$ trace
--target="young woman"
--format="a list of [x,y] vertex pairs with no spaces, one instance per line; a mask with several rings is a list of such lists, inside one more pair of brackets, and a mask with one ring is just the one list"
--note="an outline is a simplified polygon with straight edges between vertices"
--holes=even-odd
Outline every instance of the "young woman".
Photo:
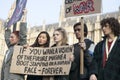
[[54,32],[53,34],[53,38],[55,43],[52,47],[57,46],[69,45],[67,43],[67,34],[65,30],[66,29],[61,28],[57,28]]
[[[51,46],[53,47],[58,46],[63,46],[68,45],[67,40],[67,34],[65,30],[66,29],[61,28],[57,28],[57,30],[56,28],[53,34],[53,37],[55,44]],[[53,80],[68,80],[68,75],[63,75],[61,76],[56,76],[52,77],[55,79]],[[70,59],[73,61],[73,55],[71,55]]]
[[45,47],[49,47],[50,42],[50,38],[49,34],[45,31],[43,31],[39,33],[34,43],[34,44],[31,45],[31,47],[40,47],[44,48]]
[[20,25],[20,31],[13,31],[11,34],[11,31],[8,27],[5,31],[5,39],[8,49],[6,52],[3,62],[1,73],[1,80],[24,80],[24,75],[20,74],[16,74],[10,73],[10,68],[13,52],[14,46],[17,45],[22,45],[26,44],[26,36],[27,38],[26,34],[27,32],[26,23],[23,23],[23,21]]
[[[34,43],[34,44],[31,45],[31,47],[39,47],[44,48],[45,47],[49,47],[50,42],[50,38],[49,34],[45,31],[43,31],[39,33]],[[41,76],[29,75],[27,76],[27,80],[43,80],[45,78]]]

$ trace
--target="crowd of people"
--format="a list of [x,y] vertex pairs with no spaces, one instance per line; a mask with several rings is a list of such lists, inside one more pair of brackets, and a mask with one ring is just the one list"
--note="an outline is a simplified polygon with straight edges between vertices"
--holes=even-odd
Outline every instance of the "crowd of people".
[[[27,75],[27,80],[120,80],[120,56],[120,48],[119,50],[120,42],[120,25],[118,21],[118,20],[113,17],[108,17],[110,18],[105,18],[100,22],[101,28],[102,32],[103,30],[104,37],[103,35],[103,40],[101,41],[95,46],[94,42],[87,38],[88,33],[88,29],[86,24],[84,24],[84,40],[85,41],[81,42],[82,30],[82,23],[80,22],[74,24],[73,29],[76,37],[78,41],[77,43],[73,44],[74,48],[74,53],[70,57],[71,63],[72,61],[71,68],[68,75],[55,75],[50,76],[34,75]],[[20,74],[10,73],[10,69],[14,47],[15,45],[19,45],[24,46],[27,44],[27,34],[26,36],[27,31],[26,24],[25,22],[21,22],[19,31],[12,30],[14,31],[12,32],[10,31],[10,27],[6,28],[5,31],[5,40],[8,47],[8,49],[6,52],[3,62],[1,76],[1,80],[25,80],[24,74]],[[54,44],[51,47],[50,44],[50,39],[49,32],[44,31],[40,32],[32,45],[26,47],[37,47],[42,48],[53,47],[69,45],[68,41],[67,43],[68,37],[67,39],[67,34],[66,30],[61,27],[56,29],[55,29],[53,33]],[[80,50],[83,50],[84,58],[84,66],[84,73],[82,74],[80,74]]]

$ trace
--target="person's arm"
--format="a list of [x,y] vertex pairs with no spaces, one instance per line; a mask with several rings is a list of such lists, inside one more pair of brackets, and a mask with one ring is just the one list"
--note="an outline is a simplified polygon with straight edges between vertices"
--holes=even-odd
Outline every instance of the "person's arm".
[[23,45],[27,44],[27,23],[25,22],[21,22],[20,25],[19,38],[19,42],[18,43],[19,45]]
[[10,39],[11,30],[8,28],[5,29],[5,35],[4,33],[5,41],[8,48],[10,46],[10,42],[9,37]]
[[90,80],[97,80],[98,72],[98,60],[100,51],[99,47],[100,49],[99,45],[100,44],[96,45],[93,55],[93,59],[89,67],[89,70]]

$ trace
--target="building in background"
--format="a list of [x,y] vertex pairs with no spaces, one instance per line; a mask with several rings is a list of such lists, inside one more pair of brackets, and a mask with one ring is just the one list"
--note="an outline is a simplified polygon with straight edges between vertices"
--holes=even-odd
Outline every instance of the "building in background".
[[[76,16],[78,17],[74,17],[66,18],[64,16],[64,9],[62,5],[60,12],[59,21],[58,23],[50,24],[45,24],[45,20],[42,25],[38,26],[36,26],[30,27],[28,24],[28,30],[27,37],[28,43],[29,45],[33,44],[33,43],[35,40],[38,34],[42,31],[46,31],[50,34],[51,40],[51,45],[52,45],[54,41],[53,40],[53,33],[54,29],[59,28],[57,27],[62,27],[67,31],[68,37],[68,44],[70,44],[70,45],[74,43],[76,43],[77,40],[75,36],[74,37],[73,26],[75,23],[80,21],[80,17]],[[120,8],[119,11],[108,13],[104,14],[100,14],[92,15],[84,17],[84,22],[87,24],[88,28],[88,38],[92,40],[96,43],[100,41],[101,39],[102,41],[102,34],[103,36],[100,25],[100,20],[101,20],[106,17],[114,17],[118,19],[120,23]],[[4,38],[4,20],[0,19],[0,67],[1,69],[1,65],[4,55],[4,54],[7,49],[7,48]],[[14,9],[13,7],[12,10]],[[26,19],[25,17],[24,19]]]
[[[75,23],[80,21],[81,17],[75,17],[65,18],[64,15],[64,10],[65,9],[61,8],[59,19],[59,22],[57,23],[51,24],[47,24],[43,23],[43,25],[38,26],[34,26],[28,30],[28,43],[31,44],[34,42],[37,36],[40,32],[45,30],[45,31],[49,32],[49,33],[51,37],[51,46],[53,43],[53,39],[52,37],[54,36],[52,36],[54,29],[59,28],[57,27],[62,27],[67,31],[68,37],[68,43],[71,44],[76,43],[77,40],[76,39],[74,35],[73,28],[73,26]],[[120,23],[120,8],[119,11],[108,13],[104,14],[100,14],[92,15],[84,17],[84,21],[87,25],[88,27],[88,32],[89,30],[88,35],[87,37],[92,40],[96,43],[97,43],[101,40],[102,40],[103,33],[102,33],[100,25],[100,21],[104,18],[109,17],[114,17],[118,19]]]
[[2,63],[4,56],[4,54],[7,48],[4,37],[4,20],[0,19],[0,73],[1,71]]

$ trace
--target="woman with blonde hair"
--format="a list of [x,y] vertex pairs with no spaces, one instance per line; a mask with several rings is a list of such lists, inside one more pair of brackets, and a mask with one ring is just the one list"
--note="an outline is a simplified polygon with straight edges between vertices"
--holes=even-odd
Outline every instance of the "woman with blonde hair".
[[55,44],[51,47],[58,46],[68,45],[67,41],[68,39],[67,38],[67,34],[65,30],[66,29],[61,28],[57,28],[57,30],[56,28],[53,34],[53,37]]
[[[57,28],[57,30],[56,28],[53,34],[53,37],[55,44],[51,45],[53,46],[51,47],[62,46],[68,45],[67,40],[68,40],[67,35],[67,31],[66,33],[65,29],[61,28]],[[59,76],[54,76],[54,80],[68,80],[68,75],[57,75]],[[72,60],[73,62],[74,57],[72,54],[70,57],[71,62]]]

